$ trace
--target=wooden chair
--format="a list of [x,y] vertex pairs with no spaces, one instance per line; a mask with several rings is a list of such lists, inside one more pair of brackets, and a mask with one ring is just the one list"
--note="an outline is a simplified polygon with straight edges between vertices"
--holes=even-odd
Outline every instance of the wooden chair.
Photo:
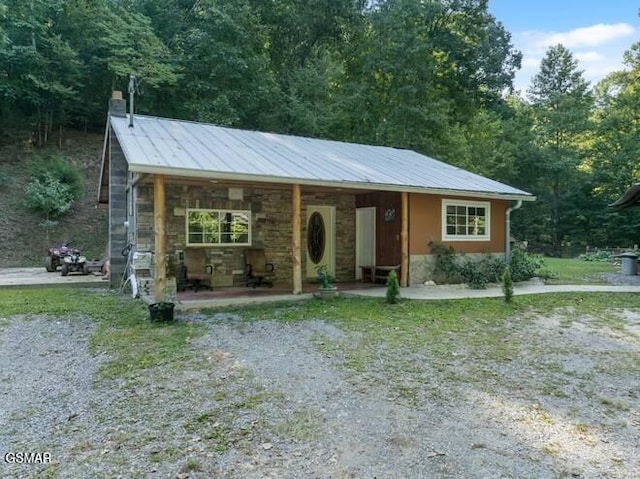
[[274,270],[274,266],[271,262],[267,264],[264,249],[253,248],[245,250],[245,271],[246,285],[254,288],[260,286],[273,287],[273,282],[268,279],[269,277],[273,276]]

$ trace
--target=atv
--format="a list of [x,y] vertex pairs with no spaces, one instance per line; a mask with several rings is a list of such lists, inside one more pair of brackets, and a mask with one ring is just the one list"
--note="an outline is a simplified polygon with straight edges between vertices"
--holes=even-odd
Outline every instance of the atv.
[[72,272],[79,272],[85,275],[90,273],[89,267],[85,256],[80,254],[80,250],[75,248],[69,248],[69,254],[65,255],[61,266],[61,275],[65,276]]
[[70,244],[66,242],[59,245],[52,246],[47,249],[47,256],[45,262],[46,272],[54,272],[62,265],[64,257],[68,256],[71,252]]

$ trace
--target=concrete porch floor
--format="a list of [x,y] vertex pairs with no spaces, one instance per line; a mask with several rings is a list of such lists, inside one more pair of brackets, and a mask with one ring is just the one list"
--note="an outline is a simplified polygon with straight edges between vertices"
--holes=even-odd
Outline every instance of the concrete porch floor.
[[[263,287],[256,288],[240,286],[233,287],[215,288],[211,291],[203,290],[197,292],[185,291],[177,294],[178,302],[175,309],[182,310],[187,310],[209,308],[282,301],[292,301],[310,299],[318,287],[316,283],[303,284],[303,293],[296,295],[292,294],[290,287],[275,284],[273,288]],[[365,291],[380,291],[383,295],[385,291],[385,285],[359,282],[351,282],[347,283],[336,283],[341,295],[357,295]]]

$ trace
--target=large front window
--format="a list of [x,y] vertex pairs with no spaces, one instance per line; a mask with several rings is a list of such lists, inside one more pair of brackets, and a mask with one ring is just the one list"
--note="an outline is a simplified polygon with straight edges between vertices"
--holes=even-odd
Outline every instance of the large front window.
[[247,246],[251,245],[251,212],[244,210],[221,210],[199,209],[187,209],[186,227],[187,245],[191,246],[206,245],[230,245]]
[[443,240],[448,241],[478,241],[490,239],[490,202],[476,202],[445,200],[443,203]]

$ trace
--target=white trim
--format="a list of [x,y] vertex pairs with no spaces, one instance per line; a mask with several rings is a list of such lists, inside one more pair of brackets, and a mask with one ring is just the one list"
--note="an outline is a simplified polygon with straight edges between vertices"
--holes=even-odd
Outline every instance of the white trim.
[[[491,202],[479,201],[469,201],[450,199],[443,199],[441,208],[442,228],[442,241],[490,241],[491,237]],[[451,235],[447,234],[447,213],[446,211],[448,206],[463,206],[467,208],[472,207],[481,208],[485,208],[485,235]]]
[[[246,210],[217,208],[187,208],[185,212],[185,243],[187,247],[246,247],[252,245],[252,224],[253,220],[251,210]],[[236,213],[245,214],[248,218],[248,238],[247,242],[239,243],[226,243],[222,242],[218,243],[191,243],[189,240],[189,213],[192,211],[198,211],[222,213]]]

